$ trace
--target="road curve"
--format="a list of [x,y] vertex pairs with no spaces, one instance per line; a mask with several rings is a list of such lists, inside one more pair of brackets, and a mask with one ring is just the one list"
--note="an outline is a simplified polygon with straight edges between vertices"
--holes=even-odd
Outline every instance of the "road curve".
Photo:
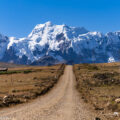
[[66,66],[64,74],[60,79],[59,81],[51,91],[35,100],[29,103],[24,104],[16,106],[17,107],[8,108],[0,111],[0,120],[3,118],[3,120],[94,120],[95,116],[88,108],[86,104],[79,98],[79,94],[75,88],[75,84],[76,84],[72,66]]

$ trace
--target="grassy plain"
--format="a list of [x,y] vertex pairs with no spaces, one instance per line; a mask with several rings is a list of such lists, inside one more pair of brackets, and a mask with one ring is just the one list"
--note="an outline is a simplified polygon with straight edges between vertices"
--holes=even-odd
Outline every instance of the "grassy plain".
[[84,99],[85,102],[88,103],[92,104],[95,110],[100,113],[104,115],[109,119],[107,120],[118,120],[118,117],[114,117],[119,115],[116,114],[120,114],[120,101],[116,102],[117,99],[120,100],[120,63],[105,63],[103,64],[80,64],[74,65],[74,71],[76,76],[77,86],[76,86],[81,95],[82,99]]
[[[63,65],[59,64],[61,65],[49,66],[41,67],[33,66],[11,67],[9,68],[7,72],[0,72],[0,107],[2,107],[9,106],[14,104],[23,103],[35,98],[38,96],[42,95],[44,94],[52,88],[58,80],[62,73],[63,73],[64,69],[64,65]],[[6,95],[6,99],[5,97]]]

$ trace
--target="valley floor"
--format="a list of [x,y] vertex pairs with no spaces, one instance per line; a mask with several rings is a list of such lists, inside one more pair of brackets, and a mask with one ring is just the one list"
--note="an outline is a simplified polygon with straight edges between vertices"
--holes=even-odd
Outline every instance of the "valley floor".
[[3,119],[12,120],[95,120],[93,119],[97,116],[94,111],[91,110],[93,109],[90,109],[89,105],[83,102],[83,100],[78,96],[80,96],[75,87],[76,86],[75,77],[74,75],[72,66],[66,66],[65,71],[63,75],[60,79],[59,81],[51,91],[35,100],[29,103],[27,103],[10,108],[6,108],[0,111],[0,119],[5,120]]

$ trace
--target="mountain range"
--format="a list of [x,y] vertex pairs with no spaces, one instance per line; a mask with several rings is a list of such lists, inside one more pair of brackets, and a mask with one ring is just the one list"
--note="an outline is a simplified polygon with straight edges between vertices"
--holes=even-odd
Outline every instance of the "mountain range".
[[30,34],[26,37],[22,38],[8,37],[1,34],[0,35],[0,61],[18,64],[39,65],[50,65],[64,62],[69,64],[78,63],[101,63],[116,62],[120,61],[120,32],[109,32],[105,34],[103,34],[99,32],[92,32],[87,30],[83,27],[72,27],[65,25],[55,25],[50,22],[45,22],[47,23],[35,25],[35,27]]

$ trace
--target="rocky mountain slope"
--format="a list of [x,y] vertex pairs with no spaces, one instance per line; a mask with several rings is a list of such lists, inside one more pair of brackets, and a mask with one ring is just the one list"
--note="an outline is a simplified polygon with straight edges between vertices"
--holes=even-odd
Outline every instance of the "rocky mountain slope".
[[50,22],[46,22],[45,24],[40,24],[36,25],[34,29],[32,31],[27,37],[18,39],[14,37],[7,37],[3,35],[0,34],[0,61],[21,64],[43,65],[55,64],[60,62],[75,63],[93,63],[112,62],[116,62],[120,60],[120,32],[110,32],[106,34],[103,34],[99,32],[91,32],[82,27],[72,27],[65,25],[54,25]]

